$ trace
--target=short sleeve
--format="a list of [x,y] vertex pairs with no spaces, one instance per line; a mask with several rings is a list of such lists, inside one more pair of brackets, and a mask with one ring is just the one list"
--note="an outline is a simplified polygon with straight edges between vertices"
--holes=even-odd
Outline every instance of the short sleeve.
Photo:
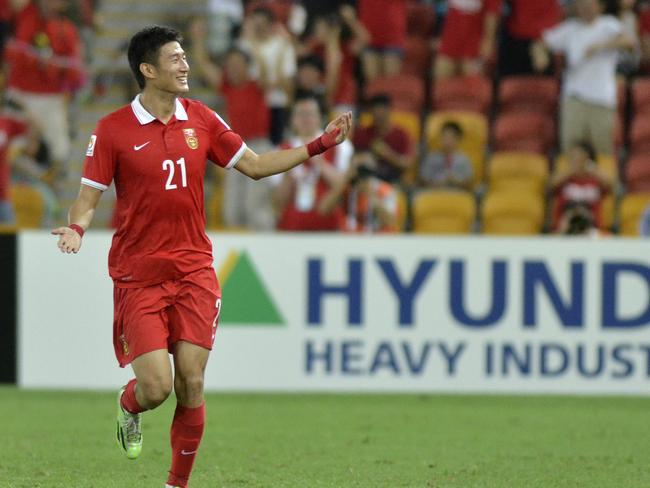
[[544,42],[553,52],[562,52],[567,50],[569,41],[574,30],[574,25],[573,21],[566,21],[544,32],[542,36]]
[[210,143],[208,154],[208,158],[217,165],[224,168],[229,169],[235,166],[246,152],[247,147],[242,138],[230,128],[228,124],[215,112],[205,106],[206,116],[208,120],[208,126]]
[[108,189],[113,179],[116,165],[116,158],[113,149],[112,141],[109,130],[105,127],[105,122],[100,121],[95,131],[90,137],[86,152],[86,156],[83,169],[81,183],[88,186],[104,191]]
[[485,11],[488,13],[500,14],[503,4],[503,0],[487,0],[485,4]]

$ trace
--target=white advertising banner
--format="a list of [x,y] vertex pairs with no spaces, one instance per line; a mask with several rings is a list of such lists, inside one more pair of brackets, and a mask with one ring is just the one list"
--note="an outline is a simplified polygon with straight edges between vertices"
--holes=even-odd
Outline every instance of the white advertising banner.
[[[624,239],[498,238],[481,237],[443,238],[412,236],[385,236],[213,234],[215,266],[223,287],[222,316],[206,376],[207,390],[459,392],[649,394],[650,380],[650,257],[645,241]],[[107,273],[108,233],[89,232],[79,255],[63,255],[56,249],[54,236],[38,232],[20,234],[19,257],[19,384],[28,387],[116,388],[132,375],[117,366],[112,347],[112,285]]]

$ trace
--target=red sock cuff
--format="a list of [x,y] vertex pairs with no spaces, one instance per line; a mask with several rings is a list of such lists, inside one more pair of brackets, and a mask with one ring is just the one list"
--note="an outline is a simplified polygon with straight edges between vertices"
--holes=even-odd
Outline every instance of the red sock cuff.
[[135,378],[129,381],[123,394],[120,401],[122,408],[131,413],[134,414],[140,413],[148,410],[139,405],[136,399],[135,392],[135,387],[137,382]]
[[175,413],[174,418],[177,419],[186,425],[201,425],[205,423],[205,412],[206,414],[205,402],[198,407],[193,408],[181,406],[180,404],[177,404]]

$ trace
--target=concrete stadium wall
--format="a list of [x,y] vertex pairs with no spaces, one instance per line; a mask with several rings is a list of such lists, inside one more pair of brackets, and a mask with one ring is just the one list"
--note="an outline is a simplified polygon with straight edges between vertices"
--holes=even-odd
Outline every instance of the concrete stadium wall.
[[[213,235],[215,264],[223,286],[222,314],[215,346],[205,377],[209,390],[452,392],[624,394],[648,394],[650,373],[650,257],[647,242],[629,239],[495,238],[442,238],[415,236],[245,235]],[[112,348],[112,285],[106,271],[110,234],[90,231],[79,255],[60,255],[51,236],[37,231],[19,234],[18,299],[18,383],[23,387],[116,388],[131,375],[117,367]]]

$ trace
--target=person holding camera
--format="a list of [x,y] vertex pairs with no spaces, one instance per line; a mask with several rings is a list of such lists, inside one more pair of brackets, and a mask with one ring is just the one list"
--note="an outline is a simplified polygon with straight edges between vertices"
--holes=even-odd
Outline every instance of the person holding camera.
[[[569,168],[559,172],[551,179],[550,188],[555,197],[555,203],[553,215],[553,227],[557,232],[567,227],[573,219],[583,220],[579,227],[601,227],[601,205],[605,197],[612,187],[609,177],[601,172],[597,166],[595,150],[589,142],[583,141],[575,143],[571,148],[569,155],[570,159]],[[586,225],[584,220],[589,220]]]
[[377,162],[372,153],[365,151],[356,153],[344,178],[330,190],[321,201],[318,210],[324,216],[329,215],[342,204],[345,211],[345,217],[340,224],[340,229],[346,232],[371,233],[390,233],[398,231],[397,207],[397,193],[394,186],[378,177],[377,170]]

